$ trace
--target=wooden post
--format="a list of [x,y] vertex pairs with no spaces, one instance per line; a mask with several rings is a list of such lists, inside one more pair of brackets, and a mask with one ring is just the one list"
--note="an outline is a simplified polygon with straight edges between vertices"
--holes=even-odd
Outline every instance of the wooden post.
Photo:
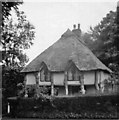
[[81,82],[80,80],[81,86],[81,93],[84,94],[85,94],[84,83],[84,76],[82,72],[81,74]]
[[95,84],[96,90],[99,90],[98,81],[97,71],[95,71]]
[[68,88],[67,75],[67,71],[65,71],[64,76],[64,82],[66,95],[68,95]]
[[27,80],[26,75],[25,73],[24,82],[24,88],[25,86],[24,90],[25,88],[25,93],[24,97],[28,97],[27,87],[26,82]]
[[39,81],[40,77],[39,76],[39,72],[38,72],[34,73],[34,74],[36,81],[35,94],[37,97],[38,99],[39,97],[40,92],[39,89]]
[[39,87],[39,81],[40,77],[39,76],[39,72],[37,72],[33,75],[35,75],[36,81],[36,88],[35,88],[37,96],[39,97],[39,92],[38,94],[39,90],[38,91]]
[[10,105],[8,101],[8,110],[7,111],[9,115],[10,112]]
[[36,86],[39,87],[39,73],[37,73],[39,72],[35,73],[36,82]]
[[104,91],[104,83],[102,82],[100,84],[100,88],[102,94]]
[[101,80],[101,71],[99,71],[99,84],[98,88],[99,86],[99,91],[101,91],[101,83],[102,85]]
[[54,96],[54,83],[53,78],[53,74],[51,74],[51,96]]

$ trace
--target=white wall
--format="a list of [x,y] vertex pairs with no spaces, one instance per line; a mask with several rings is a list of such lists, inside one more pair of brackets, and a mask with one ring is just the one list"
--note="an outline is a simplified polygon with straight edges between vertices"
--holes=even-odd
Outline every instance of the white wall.
[[80,82],[78,81],[68,81],[68,85],[80,85]]
[[101,71],[101,82],[103,82],[106,78],[107,80],[110,75],[109,74],[104,72],[105,71]]
[[93,71],[86,71],[88,72],[84,72],[84,84],[86,85],[90,85],[95,83],[95,72]]
[[51,84],[51,82],[39,82],[39,86],[44,86],[42,85],[50,86]]
[[[95,71],[87,71],[89,72],[84,72],[84,84],[87,85],[91,85],[95,84]],[[61,73],[55,73],[51,74],[53,75],[54,84],[57,85],[64,85],[64,73],[63,72]],[[35,77],[33,73],[28,73],[26,76],[26,85],[29,85],[36,84],[36,82]],[[100,74],[101,76],[101,82],[105,80],[103,79],[108,79],[109,75],[109,74],[102,71],[98,71],[97,73],[98,77],[98,84],[100,81]],[[39,75],[39,85],[51,85],[51,82],[41,82],[40,79],[40,72]],[[76,85],[74,84],[79,85],[80,85],[79,81],[68,81],[68,84],[71,85]]]
[[[84,72],[84,84],[89,85],[96,83],[95,82],[95,71],[87,71],[89,72]],[[110,74],[103,72],[105,71],[96,71],[96,74],[98,78],[96,79],[98,79],[98,83],[99,83],[105,80],[106,79],[108,79],[109,75]],[[101,76],[101,80],[100,78]]]
[[35,77],[33,73],[28,73],[26,76],[26,85],[32,85],[36,84],[36,82]]
[[61,73],[55,73],[51,74],[53,75],[54,84],[57,85],[64,85],[64,73],[63,72]]

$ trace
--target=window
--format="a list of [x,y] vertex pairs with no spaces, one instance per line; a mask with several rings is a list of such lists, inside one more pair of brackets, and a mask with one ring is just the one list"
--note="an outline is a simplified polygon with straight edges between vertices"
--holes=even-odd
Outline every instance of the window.
[[43,67],[40,72],[40,81],[42,82],[46,82],[44,81],[49,82],[50,80],[50,73],[47,68]]
[[75,73],[75,80],[78,81],[79,81],[80,77],[78,70],[76,70]]
[[71,69],[68,71],[68,80],[73,80],[73,75]]
[[51,79],[50,74],[50,73],[47,69],[45,76],[45,81],[50,82],[50,77]]
[[76,80],[74,81],[79,81],[80,77],[80,74],[77,68],[73,66],[68,70],[68,75],[67,73],[68,77],[68,80],[71,81]]
[[40,72],[40,79],[43,83],[45,80],[45,72],[43,68]]

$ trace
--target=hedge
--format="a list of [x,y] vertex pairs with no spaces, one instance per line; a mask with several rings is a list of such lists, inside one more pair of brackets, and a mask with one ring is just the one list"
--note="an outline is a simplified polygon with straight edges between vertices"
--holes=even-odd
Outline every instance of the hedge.
[[50,99],[40,99],[42,98],[37,99],[31,98],[22,98],[16,100],[18,101],[10,101],[10,103],[13,109],[11,111],[11,117],[24,118],[46,118],[86,118],[118,118],[119,116],[119,95],[107,95],[105,96],[98,96],[72,97],[57,97]]

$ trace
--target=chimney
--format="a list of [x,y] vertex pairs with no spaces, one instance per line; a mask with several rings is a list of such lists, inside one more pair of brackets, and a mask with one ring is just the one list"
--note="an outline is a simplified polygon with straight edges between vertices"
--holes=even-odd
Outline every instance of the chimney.
[[80,24],[78,24],[78,28],[80,31]]
[[76,25],[74,23],[73,28],[74,29],[76,29]]
[[78,38],[79,37],[80,38],[81,37],[81,33],[80,24],[78,24],[78,28],[76,30],[76,25],[74,23],[72,32],[76,34]]
[[119,7],[119,0],[117,3],[117,7]]

